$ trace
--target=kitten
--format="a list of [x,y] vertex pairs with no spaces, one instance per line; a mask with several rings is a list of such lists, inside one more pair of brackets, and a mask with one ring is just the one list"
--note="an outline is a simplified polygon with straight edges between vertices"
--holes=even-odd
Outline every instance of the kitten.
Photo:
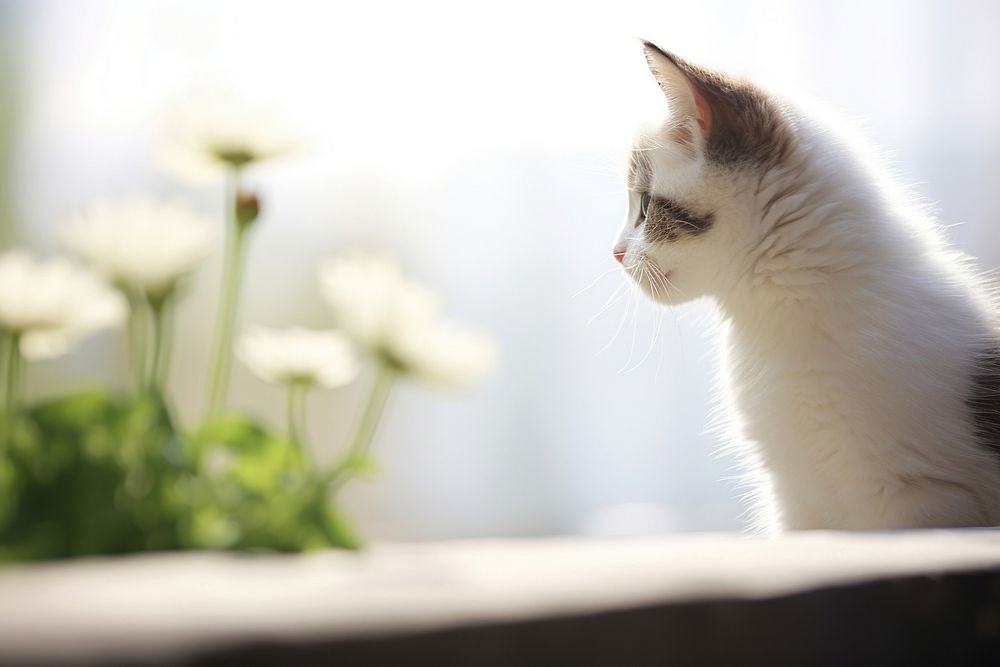
[[810,117],[751,83],[694,66],[646,42],[646,61],[668,101],[670,115],[655,132],[640,137],[630,154],[628,217],[613,251],[616,258],[650,298],[668,305],[707,295],[715,298],[725,321],[724,386],[738,440],[746,440],[759,502],[758,523],[781,529],[871,529],[1000,525],[1000,338],[991,297],[923,211],[864,158],[858,150]]

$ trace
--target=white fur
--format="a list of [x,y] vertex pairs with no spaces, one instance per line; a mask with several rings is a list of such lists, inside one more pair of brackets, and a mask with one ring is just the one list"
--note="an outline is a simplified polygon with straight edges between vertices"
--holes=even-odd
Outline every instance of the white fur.
[[[744,443],[758,497],[759,522],[779,529],[870,529],[999,525],[1000,521],[1000,460],[975,440],[973,420],[966,402],[977,358],[997,339],[995,314],[985,287],[947,245],[926,211],[911,201],[849,140],[805,114],[786,107],[784,120],[794,128],[793,149],[780,165],[767,170],[721,168],[706,161],[702,133],[695,154],[671,143],[665,131],[653,151],[654,176],[651,192],[715,214],[715,223],[705,234],[653,246],[627,221],[616,246],[626,250],[625,266],[653,299],[670,304],[709,294],[717,301],[725,320],[725,395],[736,439]],[[640,194],[631,193],[628,221],[635,221]],[[778,192],[787,193],[763,215],[767,203]],[[670,122],[687,122],[697,131],[696,120],[675,116]]]

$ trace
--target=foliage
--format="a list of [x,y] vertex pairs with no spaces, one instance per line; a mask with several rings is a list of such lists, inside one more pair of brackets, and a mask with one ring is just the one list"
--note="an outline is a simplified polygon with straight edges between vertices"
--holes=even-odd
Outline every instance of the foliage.
[[250,419],[233,417],[214,422],[191,434],[178,429],[161,397],[119,398],[99,389],[39,405],[2,424],[0,467],[0,560],[27,560],[147,551],[208,548],[249,550],[298,551],[328,547],[357,548],[359,539],[329,497],[329,473],[309,464],[298,447]]

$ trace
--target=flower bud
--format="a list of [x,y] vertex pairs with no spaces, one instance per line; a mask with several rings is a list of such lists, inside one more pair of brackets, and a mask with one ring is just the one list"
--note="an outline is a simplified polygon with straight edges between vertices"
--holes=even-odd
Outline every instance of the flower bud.
[[260,211],[260,203],[257,195],[253,193],[239,192],[236,197],[235,210],[236,221],[240,227],[246,227],[253,223],[259,215]]

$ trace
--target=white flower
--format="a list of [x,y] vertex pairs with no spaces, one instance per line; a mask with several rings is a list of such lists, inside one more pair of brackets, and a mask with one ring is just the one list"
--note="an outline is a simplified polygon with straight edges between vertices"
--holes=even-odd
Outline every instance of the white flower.
[[429,290],[406,279],[394,262],[382,256],[360,253],[355,253],[328,261],[321,271],[321,280],[324,297],[333,310],[339,326],[361,344],[401,370],[441,384],[460,386],[472,383],[489,373],[495,364],[495,347],[488,337],[466,330],[455,323],[441,317],[439,300]]
[[100,273],[117,284],[138,288],[152,297],[162,296],[173,289],[178,280],[192,271],[210,252],[213,236],[210,230],[210,222],[200,217],[182,203],[161,201],[145,196],[135,196],[119,200],[95,202],[86,212],[70,220],[63,233],[67,243]]
[[290,151],[295,143],[292,133],[279,122],[270,110],[258,103],[230,95],[217,95],[187,103],[176,112],[166,128],[167,140],[160,150],[160,164],[172,174],[193,183],[207,182],[219,175],[224,167],[242,167],[255,162],[272,159]]
[[482,334],[468,330],[449,320],[428,318],[424,320],[410,320],[393,333],[390,339],[390,348],[397,362],[428,381],[451,386],[465,386],[473,384],[487,376],[496,365],[496,350],[492,339]]
[[347,337],[337,331],[319,331],[302,328],[278,330],[259,328],[243,337],[238,350],[238,356],[255,374],[266,381],[284,384],[302,384],[335,387],[350,384],[358,375],[358,364],[351,345]]
[[0,330],[20,336],[22,353],[29,358],[47,358],[66,353],[79,339],[92,332],[118,325],[127,313],[123,298],[91,272],[63,259],[39,260],[24,252],[15,251],[0,255]]
[[406,280],[395,263],[383,256],[359,253],[354,253],[328,261],[321,270],[321,280],[324,297],[333,309],[339,326],[363,345],[374,348],[384,344],[387,333],[393,329],[399,321],[431,312],[436,308],[434,297],[430,292]]

